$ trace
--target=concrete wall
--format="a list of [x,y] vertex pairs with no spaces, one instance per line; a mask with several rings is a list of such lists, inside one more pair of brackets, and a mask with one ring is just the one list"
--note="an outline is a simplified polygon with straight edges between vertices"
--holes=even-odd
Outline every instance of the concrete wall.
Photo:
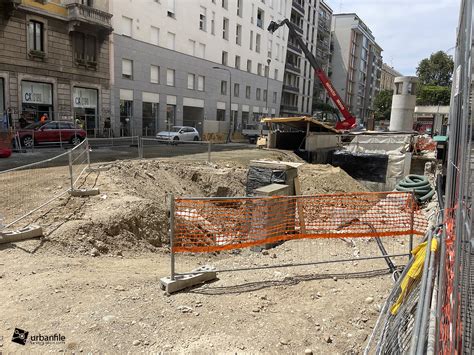
[[311,152],[319,150],[319,149],[334,148],[339,146],[341,142],[341,138],[339,135],[331,134],[317,133],[313,133],[306,137],[305,150]]
[[395,78],[395,87],[398,84],[402,85],[401,93],[394,92],[392,100],[392,105],[389,130],[392,131],[409,131],[413,130],[414,116],[414,112],[416,104],[416,97],[415,92],[409,92],[410,85],[416,85],[419,80],[415,77],[411,77],[408,76],[404,77],[399,77]]

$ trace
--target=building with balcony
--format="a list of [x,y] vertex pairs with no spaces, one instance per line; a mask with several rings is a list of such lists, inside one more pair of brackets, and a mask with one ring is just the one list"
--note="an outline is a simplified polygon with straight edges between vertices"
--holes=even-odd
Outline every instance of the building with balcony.
[[392,67],[385,63],[384,62],[382,66],[381,77],[381,81],[380,90],[394,90],[394,81],[396,77],[403,76],[403,75]]
[[75,121],[87,130],[90,135],[102,134],[105,120],[110,116],[110,96],[109,37],[112,30],[111,21],[112,16],[108,11],[108,0],[3,0],[0,5],[0,112],[7,112],[12,124],[18,127],[38,120],[46,113],[49,119]]
[[380,90],[381,84],[382,60],[382,48],[376,43],[375,38],[372,32],[362,20],[354,13],[338,14],[333,15],[332,28],[332,44],[333,48],[331,57],[330,70],[331,74],[330,78],[335,88],[338,92],[353,115],[357,118],[360,123],[366,122],[371,116],[373,112],[373,100]]
[[[281,116],[312,115],[313,111],[313,106],[316,101],[326,101],[326,93],[318,79],[315,75],[315,72],[297,44],[294,38],[289,36],[287,45],[285,69],[283,81],[283,86],[281,102]],[[310,51],[315,57],[319,65],[326,71],[328,70],[329,57],[330,51],[330,32],[332,16],[332,9],[322,0],[292,0],[291,5],[291,9],[290,20]]]
[[261,117],[279,115],[286,51],[287,28],[274,35],[266,31],[270,21],[288,17],[291,9],[291,0],[266,1],[256,0],[200,0],[190,1],[168,0],[140,2],[140,7],[128,0],[113,0],[109,11],[113,14],[113,113],[113,126],[122,135],[140,134],[152,135],[173,125],[194,126],[205,138],[206,134],[225,134],[230,131],[238,131],[250,124],[258,123]]

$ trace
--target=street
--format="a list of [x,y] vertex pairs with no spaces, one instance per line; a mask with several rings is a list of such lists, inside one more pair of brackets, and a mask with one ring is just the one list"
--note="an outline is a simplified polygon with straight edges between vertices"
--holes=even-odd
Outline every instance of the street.
[[[40,147],[22,153],[14,152],[10,158],[0,160],[0,171],[12,169],[21,166],[49,159],[53,159],[45,164],[41,164],[41,168],[46,167],[63,166],[68,165],[69,161],[66,154],[58,158],[54,158],[70,149],[70,146],[62,148],[58,146],[56,147]],[[113,146],[110,140],[104,140],[94,139],[90,141],[91,151],[90,158],[92,163],[96,163],[127,159],[134,159],[139,157],[137,143],[131,140],[123,140],[115,142]],[[202,142],[194,143],[181,143],[177,145],[165,144],[159,143],[155,141],[144,141],[143,154],[143,158],[167,158],[208,152],[208,145]],[[211,144],[211,157],[213,152],[231,151],[252,148],[256,146],[245,143],[231,143],[227,144]]]

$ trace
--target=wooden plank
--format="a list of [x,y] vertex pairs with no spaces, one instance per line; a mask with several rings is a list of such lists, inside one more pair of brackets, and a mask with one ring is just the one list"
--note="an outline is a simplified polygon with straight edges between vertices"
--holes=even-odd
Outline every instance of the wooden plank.
[[[304,215],[301,202],[298,204],[297,202],[296,204],[298,211],[298,215],[300,227],[300,233],[305,234],[306,234],[306,228],[304,219]],[[294,179],[294,184],[295,194],[296,196],[301,195],[301,187],[300,183],[299,178],[297,175]],[[295,200],[298,201],[298,199]]]

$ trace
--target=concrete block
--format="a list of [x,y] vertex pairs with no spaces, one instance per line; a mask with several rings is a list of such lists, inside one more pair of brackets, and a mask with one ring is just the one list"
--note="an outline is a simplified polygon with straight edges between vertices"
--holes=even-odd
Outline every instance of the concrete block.
[[19,241],[29,239],[40,237],[44,234],[41,227],[37,225],[32,225],[17,230],[9,231],[4,231],[0,232],[0,244],[16,242]]
[[180,275],[175,275],[175,279],[173,280],[169,277],[165,277],[160,279],[160,287],[168,294],[174,293],[184,289],[204,283],[210,281],[217,279],[217,274],[214,267],[207,265],[205,265],[192,271],[192,274]]
[[71,196],[76,197],[85,197],[99,195],[100,193],[99,189],[95,188],[93,189],[80,189],[70,190],[69,193]]

